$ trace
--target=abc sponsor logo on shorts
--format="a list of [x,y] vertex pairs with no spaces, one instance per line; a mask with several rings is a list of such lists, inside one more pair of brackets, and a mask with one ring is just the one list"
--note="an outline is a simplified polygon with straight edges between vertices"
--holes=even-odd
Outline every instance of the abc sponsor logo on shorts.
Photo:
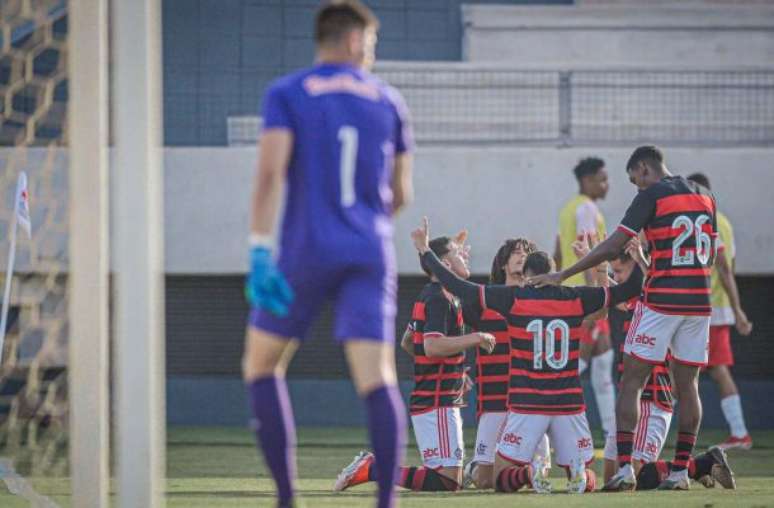
[[592,439],[590,438],[580,438],[582,439],[578,439],[577,444],[579,449],[583,449],[590,448],[592,445]]
[[440,457],[440,453],[438,448],[427,448],[422,451],[423,459],[426,460],[433,458],[435,458]]
[[640,344],[646,346],[651,347],[655,346],[656,338],[652,336],[649,336],[643,333],[644,334],[638,334],[634,337],[633,342],[635,344]]
[[488,446],[483,442],[479,442],[477,446],[476,454],[481,455],[487,454],[486,453]]
[[520,445],[522,440],[522,437],[513,433],[507,433],[502,436],[502,441],[506,443],[511,444]]
[[659,448],[657,444],[653,442],[647,442],[645,445],[645,449],[644,451],[651,455],[655,457],[659,455]]
[[454,454],[456,459],[461,460],[462,460],[463,456],[463,452],[462,449],[458,448],[457,447]]

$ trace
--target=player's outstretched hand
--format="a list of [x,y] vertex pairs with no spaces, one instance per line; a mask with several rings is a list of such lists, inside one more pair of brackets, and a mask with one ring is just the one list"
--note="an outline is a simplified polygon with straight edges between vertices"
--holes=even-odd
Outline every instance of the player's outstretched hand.
[[251,306],[265,310],[280,317],[286,316],[294,297],[292,289],[287,282],[284,276],[275,265],[269,249],[258,245],[250,250],[250,261],[251,271],[247,278],[245,291],[247,299]]
[[552,273],[544,274],[530,277],[526,280],[527,284],[538,288],[548,286],[557,286],[561,284],[563,280],[560,272],[554,272]]
[[420,255],[428,250],[429,250],[429,222],[426,216],[425,216],[420,227],[416,229],[411,232],[411,237],[414,243],[415,248],[419,251]]
[[493,352],[496,342],[495,337],[491,334],[483,332],[478,332],[479,337],[480,341],[479,342],[479,347],[483,348],[488,354]]
[[464,245],[466,241],[468,236],[468,232],[466,229],[462,229],[453,238],[454,242],[462,246]]

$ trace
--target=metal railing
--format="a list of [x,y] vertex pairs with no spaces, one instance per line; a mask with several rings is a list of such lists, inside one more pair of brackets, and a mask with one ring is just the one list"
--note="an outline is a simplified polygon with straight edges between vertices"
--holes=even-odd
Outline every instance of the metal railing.
[[[652,142],[667,145],[703,146],[732,145],[774,145],[774,70],[706,71],[662,70],[514,70],[458,64],[433,64],[423,65],[394,63],[377,70],[380,76],[401,91],[411,110],[417,142],[424,144],[456,144],[614,145]],[[254,143],[257,135],[257,117],[229,118],[229,144]]]

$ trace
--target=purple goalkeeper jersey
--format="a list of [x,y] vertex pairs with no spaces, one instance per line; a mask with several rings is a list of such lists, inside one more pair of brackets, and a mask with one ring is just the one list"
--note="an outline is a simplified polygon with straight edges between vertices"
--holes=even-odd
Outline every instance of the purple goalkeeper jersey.
[[287,197],[282,225],[281,256],[310,255],[310,250],[327,259],[354,262],[383,257],[383,241],[392,238],[392,175],[394,156],[412,149],[413,143],[404,102],[397,91],[369,73],[349,65],[324,63],[278,79],[270,87],[266,95],[263,108],[263,129],[287,128],[293,133],[293,147],[287,175]]

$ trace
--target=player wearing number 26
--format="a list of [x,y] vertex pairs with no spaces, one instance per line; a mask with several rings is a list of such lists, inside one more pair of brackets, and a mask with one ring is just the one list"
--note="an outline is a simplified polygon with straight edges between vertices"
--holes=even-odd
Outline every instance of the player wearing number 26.
[[632,444],[635,427],[639,419],[639,398],[653,367],[666,359],[667,350],[671,351],[676,396],[681,403],[678,418],[678,436],[673,470],[659,488],[668,489],[688,489],[690,484],[687,470],[701,420],[701,410],[697,382],[699,368],[707,362],[710,318],[710,272],[716,249],[716,205],[714,197],[708,189],[670,173],[665,164],[663,153],[654,146],[641,146],[634,151],[627,164],[626,170],[630,180],[639,190],[617,230],[574,265],[553,276],[537,278],[535,284],[555,283],[618,255],[627,242],[643,230],[650,246],[651,260],[642,300],[637,306],[624,347],[624,367],[617,404],[617,445],[619,470],[605,486],[606,491],[631,490],[637,486],[631,462]]
[[[316,65],[281,78],[270,85],[263,101],[263,123],[252,208],[250,243],[250,272],[245,290],[251,305],[243,367],[258,440],[277,487],[277,507],[294,506],[295,435],[284,375],[291,357],[326,301],[333,302],[335,315],[334,338],[343,344],[356,389],[365,404],[376,465],[379,508],[394,507],[394,484],[405,445],[405,410],[397,386],[394,353],[397,275],[393,236],[393,214],[411,198],[411,134],[406,107],[398,92],[368,72],[374,59],[378,20],[360,0],[330,0],[322,3],[315,18]],[[284,195],[285,203],[280,233],[275,236],[274,227]]]

